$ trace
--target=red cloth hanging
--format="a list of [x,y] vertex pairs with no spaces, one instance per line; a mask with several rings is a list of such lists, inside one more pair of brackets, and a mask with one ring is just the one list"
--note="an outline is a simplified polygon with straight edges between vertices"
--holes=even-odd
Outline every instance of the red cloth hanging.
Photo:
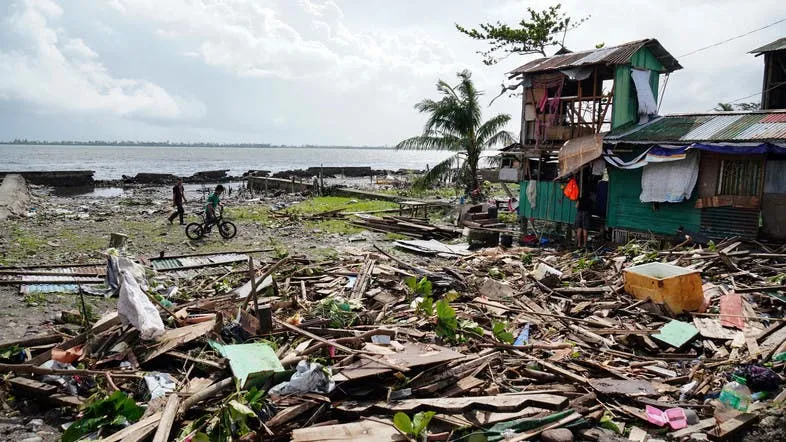
[[571,178],[563,190],[563,194],[572,201],[577,201],[579,197],[579,188],[575,178]]

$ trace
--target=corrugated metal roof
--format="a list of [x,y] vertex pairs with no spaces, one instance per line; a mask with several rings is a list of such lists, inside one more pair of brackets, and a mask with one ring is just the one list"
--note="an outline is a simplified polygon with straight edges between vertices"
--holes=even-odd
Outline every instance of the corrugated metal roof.
[[760,47],[749,52],[749,53],[758,54],[786,49],[786,36],[777,40],[766,45]]
[[631,57],[642,47],[646,47],[651,50],[653,54],[664,66],[668,73],[682,68],[675,58],[665,50],[656,39],[646,39],[626,43],[616,46],[552,56],[531,61],[510,72],[511,77],[525,73],[535,73],[586,66],[595,64],[612,65],[624,64],[629,62]]
[[79,291],[79,286],[71,284],[36,284],[32,285],[24,285],[20,286],[20,293],[23,294],[68,293],[75,293]]
[[681,115],[669,115],[661,117],[649,123],[640,126],[630,125],[619,128],[604,138],[604,141],[636,143],[664,143],[710,141],[714,142],[733,141],[786,141],[786,111],[761,111],[757,112],[733,112]]
[[221,254],[200,256],[196,256],[173,258],[157,258],[151,261],[152,267],[156,270],[172,270],[184,268],[190,268],[207,266],[225,264],[244,261],[248,261],[248,256],[244,254],[231,253],[227,254]]

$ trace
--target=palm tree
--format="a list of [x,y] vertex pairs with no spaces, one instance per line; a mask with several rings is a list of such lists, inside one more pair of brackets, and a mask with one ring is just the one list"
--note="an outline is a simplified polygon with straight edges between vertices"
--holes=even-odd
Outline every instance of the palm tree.
[[720,112],[724,112],[733,111],[734,109],[732,105],[733,104],[719,102],[717,106],[714,109],[715,111]]
[[[477,175],[478,163],[483,150],[501,144],[508,144],[514,141],[509,132],[502,130],[510,120],[510,115],[500,113],[483,123],[479,99],[482,93],[476,90],[468,70],[457,73],[460,83],[453,88],[441,79],[437,84],[437,90],[442,96],[440,100],[425,99],[414,106],[420,112],[429,115],[422,134],[404,140],[397,144],[396,149],[447,150],[458,153],[436,165],[415,182],[415,187],[422,189],[451,174],[471,192],[478,186]],[[462,159],[463,163],[456,172],[453,167],[453,163],[461,163]]]

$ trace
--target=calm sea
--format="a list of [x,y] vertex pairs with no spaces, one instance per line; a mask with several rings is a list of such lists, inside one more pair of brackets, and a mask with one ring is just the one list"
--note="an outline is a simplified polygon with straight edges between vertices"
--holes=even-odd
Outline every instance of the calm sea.
[[41,145],[0,145],[0,171],[94,170],[96,180],[119,179],[123,175],[134,175],[141,172],[169,173],[181,176],[188,176],[199,171],[228,169],[231,175],[240,175],[249,170],[269,170],[273,172],[321,166],[368,166],[375,169],[425,169],[427,165],[432,166],[449,157],[452,153],[441,151],[398,151],[393,149],[343,148],[243,148],[221,147],[162,147],[140,146],[92,146],[75,145],[63,146]]

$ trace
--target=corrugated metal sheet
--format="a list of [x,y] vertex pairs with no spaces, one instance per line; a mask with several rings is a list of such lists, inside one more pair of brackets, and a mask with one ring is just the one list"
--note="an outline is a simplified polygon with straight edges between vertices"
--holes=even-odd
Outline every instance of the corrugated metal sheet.
[[786,36],[768,44],[755,49],[748,53],[758,54],[775,51],[782,50],[786,50]]
[[755,209],[746,209],[730,207],[714,207],[701,209],[701,232],[713,239],[721,239],[731,237],[739,237],[749,239],[755,239],[758,232],[759,210]]
[[683,115],[666,115],[650,123],[639,126],[629,125],[615,129],[605,137],[604,141],[635,143],[664,143],[682,141],[688,142],[709,141],[715,142],[732,141],[786,141],[786,111],[737,112],[716,113]]
[[760,123],[754,124],[744,130],[735,138],[739,140],[762,139],[786,139],[786,121],[780,123],[770,122],[772,123]]
[[764,123],[777,123],[781,122],[786,123],[786,113],[775,113],[767,115],[759,122]]
[[244,254],[231,253],[229,254],[222,254],[173,258],[154,259],[150,262],[154,270],[174,270],[183,268],[198,267],[225,264],[244,261],[248,261],[248,256]]
[[675,233],[681,225],[688,231],[698,231],[700,226],[700,209],[694,208],[697,192],[693,192],[693,197],[688,201],[680,203],[640,203],[642,169],[625,170],[612,167],[608,169],[609,179],[609,191],[607,217],[607,227],[620,228],[636,231],[669,235]]
[[711,140],[716,133],[726,130],[727,127],[739,120],[743,116],[739,115],[724,115],[709,119],[709,120],[679,138],[679,140]]
[[551,181],[537,181],[537,188],[536,205],[534,209],[530,206],[526,193],[527,181],[522,181],[520,192],[519,216],[529,218],[559,222],[574,223],[576,212],[576,207],[574,202],[564,196],[560,183]]
[[615,65],[628,63],[634,54],[643,47],[648,47],[665,68],[665,72],[671,72],[682,68],[674,57],[665,50],[656,39],[647,39],[625,43],[617,46],[553,56],[534,60],[510,72],[511,77],[524,73],[536,73],[590,65],[594,64]]
[[51,293],[76,293],[79,289],[79,285],[69,284],[36,284],[32,285],[24,285],[20,286],[20,294],[26,294]]

